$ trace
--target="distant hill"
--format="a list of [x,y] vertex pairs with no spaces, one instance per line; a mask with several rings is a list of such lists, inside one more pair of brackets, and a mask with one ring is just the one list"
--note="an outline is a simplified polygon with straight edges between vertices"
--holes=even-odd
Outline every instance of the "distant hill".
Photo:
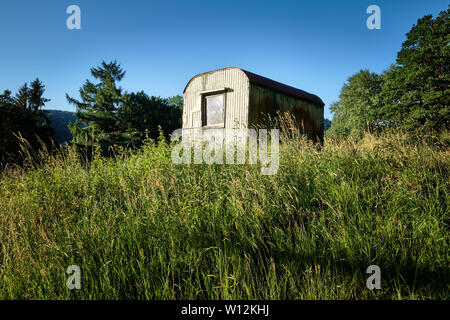
[[72,139],[72,135],[68,127],[69,122],[74,122],[78,119],[75,112],[56,110],[44,110],[47,114],[48,117],[51,122],[50,124],[54,131],[56,143],[62,144],[65,142],[70,142]]

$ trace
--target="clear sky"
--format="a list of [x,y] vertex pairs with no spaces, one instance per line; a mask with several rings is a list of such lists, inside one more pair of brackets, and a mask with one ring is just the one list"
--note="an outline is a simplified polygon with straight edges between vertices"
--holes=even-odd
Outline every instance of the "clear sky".
[[[406,34],[419,18],[426,14],[436,15],[447,8],[449,2],[445,0],[398,0],[286,1],[280,0],[176,1],[100,0],[68,1],[62,0],[46,1],[0,0],[0,90],[9,89],[14,93],[25,81],[29,82],[38,76],[47,87],[46,97],[52,99],[47,105],[48,109],[75,110],[65,99],[65,93],[77,97],[79,88],[90,75],[89,69],[103,61],[117,60],[127,72],[120,85],[127,91],[143,90],[150,95],[166,97],[181,94],[189,79],[199,73],[229,66],[236,66],[318,95],[326,104],[325,117],[332,119],[328,106],[337,99],[343,83],[352,74],[366,68],[375,72],[381,72],[394,62]],[[381,30],[370,30],[366,27],[367,7],[374,4],[381,8]],[[73,3],[81,8],[81,30],[68,30],[66,8]]]

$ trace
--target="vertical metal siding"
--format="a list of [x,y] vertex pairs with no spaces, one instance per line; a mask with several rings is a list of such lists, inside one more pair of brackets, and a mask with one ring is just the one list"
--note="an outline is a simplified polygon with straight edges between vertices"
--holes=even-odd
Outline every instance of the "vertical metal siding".
[[248,78],[240,69],[226,69],[206,74],[200,75],[192,80],[187,87],[184,94],[183,117],[183,129],[201,127],[201,113],[202,97],[197,93],[202,91],[213,90],[226,87],[230,89],[225,94],[224,109],[225,107],[225,128],[232,128],[247,127],[248,121],[249,84]]
[[261,124],[263,120],[261,115],[264,113],[273,116],[277,110],[284,112],[289,112],[293,113],[298,123],[303,124],[306,134],[311,138],[315,140],[318,137],[321,141],[323,138],[323,121],[324,111],[323,107],[304,100],[292,97],[258,85],[250,84],[250,91],[249,114],[249,125],[256,124]]

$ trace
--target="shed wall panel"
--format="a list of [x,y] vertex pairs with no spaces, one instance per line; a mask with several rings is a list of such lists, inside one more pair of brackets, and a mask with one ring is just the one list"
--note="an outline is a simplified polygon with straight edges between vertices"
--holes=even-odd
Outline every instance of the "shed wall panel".
[[276,116],[277,111],[284,112],[289,112],[293,114],[300,128],[303,128],[309,138],[323,140],[323,106],[319,106],[310,102],[295,98],[258,85],[250,84],[250,91],[249,114],[249,125],[264,124],[265,119],[265,115]]
[[202,119],[201,115],[202,103],[202,96],[199,92],[224,88],[230,88],[225,93],[224,99],[225,115],[225,128],[232,128],[247,127],[248,117],[249,85],[248,79],[242,71],[238,69],[224,69],[216,72],[200,75],[191,80],[184,93],[183,118],[183,128],[187,129],[192,128],[198,128],[202,126]]

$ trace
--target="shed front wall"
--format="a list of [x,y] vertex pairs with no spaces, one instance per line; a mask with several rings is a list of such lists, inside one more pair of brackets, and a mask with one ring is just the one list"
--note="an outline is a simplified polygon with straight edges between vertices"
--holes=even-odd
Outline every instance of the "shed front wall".
[[272,117],[275,116],[277,111],[284,112],[289,112],[293,114],[299,126],[303,128],[308,137],[314,140],[318,138],[321,142],[323,140],[324,128],[323,120],[324,112],[323,107],[312,103],[308,101],[303,100],[263,87],[252,84],[250,86],[249,113],[249,125],[264,124],[264,119],[263,114],[268,114]]
[[202,127],[202,95],[198,93],[200,92],[225,88],[229,89],[224,93],[224,124],[225,128],[246,128],[248,125],[249,84],[248,79],[242,71],[238,69],[226,69],[199,75],[191,80],[184,93],[183,115],[183,119],[182,123],[183,129],[197,128]]

